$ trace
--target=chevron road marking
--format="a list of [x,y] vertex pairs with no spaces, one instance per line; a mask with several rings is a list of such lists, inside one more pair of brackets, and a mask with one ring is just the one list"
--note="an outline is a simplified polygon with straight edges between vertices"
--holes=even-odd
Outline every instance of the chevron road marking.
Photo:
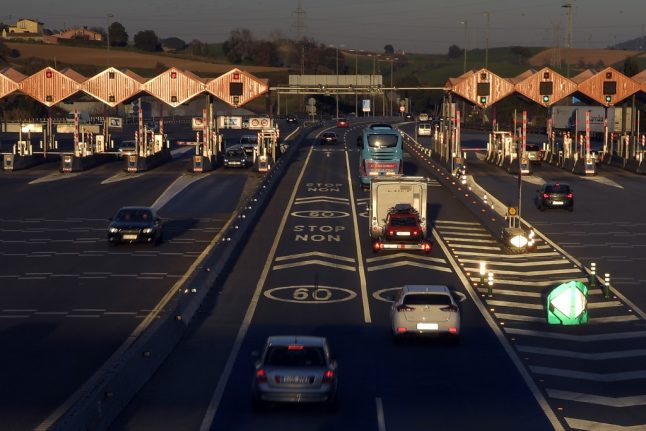
[[646,331],[634,331],[614,333],[595,334],[587,335],[573,335],[553,332],[529,330],[516,328],[504,328],[504,331],[509,334],[523,336],[529,336],[547,338],[578,342],[593,342],[640,338],[646,338]]
[[548,367],[534,366],[530,365],[529,368],[532,372],[537,374],[564,377],[573,379],[603,382],[613,382],[626,381],[636,379],[642,379],[646,378],[646,370],[612,373],[595,373],[585,372],[569,369],[563,369]]
[[[492,253],[488,253],[470,252],[462,251],[458,253],[461,255],[475,256],[486,257],[491,257],[504,260],[511,260],[524,259],[536,257],[561,256],[556,252],[529,253],[514,255],[505,255]],[[567,262],[564,258],[563,260]]]
[[436,223],[444,224],[457,225],[463,225],[478,226],[480,230],[484,230],[481,226],[481,224],[477,222],[468,222],[456,221],[440,219],[435,220]]
[[348,198],[338,197],[324,195],[321,195],[317,196],[311,196],[299,198],[295,198],[295,202],[300,202],[313,200],[320,199],[326,199],[334,201],[344,202],[348,202],[349,200]]
[[644,431],[645,427],[643,424],[632,426],[624,426],[591,421],[566,417],[565,419],[569,427],[576,430],[587,431]]
[[322,252],[318,252],[314,251],[315,252],[309,252],[291,255],[276,257],[274,261],[282,261],[295,259],[312,256],[325,257],[332,259],[335,259],[347,262],[354,263],[356,259],[352,258],[344,257]]
[[452,269],[450,268],[427,264],[411,261],[399,261],[386,264],[368,267],[367,270],[369,272],[399,267],[406,266],[410,266],[428,269],[440,271],[445,272],[452,272]]
[[409,258],[425,260],[440,263],[446,263],[446,259],[427,256],[416,254],[404,252],[399,252],[399,253],[384,255],[366,259],[366,263],[370,263],[385,260],[395,259],[396,258],[403,258],[407,257]]
[[615,323],[628,322],[640,320],[639,316],[631,315],[621,315],[619,316],[599,317],[591,318],[589,323],[593,324],[598,323],[598,324],[607,323]]
[[522,352],[550,356],[555,356],[566,357],[575,359],[590,360],[600,360],[621,359],[635,357],[646,356],[646,349],[616,351],[593,353],[586,353],[564,350],[545,348],[521,345],[517,345],[516,349]]
[[440,233],[443,235],[461,235],[461,238],[472,237],[477,237],[492,238],[492,236],[488,233],[469,232],[455,231],[450,231],[442,230]]
[[554,398],[585,403],[594,404],[610,407],[630,407],[646,405],[646,395],[642,395],[623,397],[610,397],[581,393],[558,390],[548,388],[547,391],[549,397]]
[[436,227],[442,231],[440,232],[447,233],[449,232],[454,233],[460,233],[472,231],[482,232],[484,234],[491,236],[491,234],[486,230],[480,227],[476,227],[454,226],[447,226],[441,225]]
[[519,321],[526,322],[541,323],[545,323],[546,319],[545,317],[540,317],[521,315],[502,313],[493,313],[498,319],[510,321]]
[[619,307],[624,305],[619,301],[602,301],[604,302],[592,303],[588,303],[587,306],[588,309],[597,309],[615,307]]
[[[581,270],[577,268],[569,268],[565,269],[554,269],[538,271],[521,271],[501,270],[497,269],[493,271],[495,275],[501,274],[508,275],[518,275],[526,277],[546,275],[559,274],[577,273],[581,273]],[[479,268],[466,268],[465,266],[465,271],[469,271],[478,273]]]
[[445,235],[444,239],[449,243],[453,244],[452,241],[464,242],[475,243],[479,243],[498,244],[498,241],[490,239],[477,239],[473,238],[457,237],[446,237]]
[[494,300],[487,300],[487,304],[491,306],[512,307],[526,309],[530,309],[543,310],[544,308],[543,304],[538,304],[524,303],[504,301]]
[[[541,298],[542,294],[537,292],[515,291],[511,290],[497,289],[495,291],[495,295],[512,296],[530,297],[535,298]],[[488,288],[479,288],[478,290],[482,293],[488,292]],[[475,280],[480,281],[476,278]]]
[[[571,262],[564,260],[543,260],[539,261],[519,262],[496,262],[486,261],[487,267],[503,265],[505,266],[526,267],[533,267],[547,265],[557,265],[566,264],[571,265]],[[460,259],[460,262],[467,263],[480,263],[483,259]],[[470,268],[466,270],[471,270]]]
[[[580,281],[584,283],[588,281],[588,278],[563,279],[558,280],[536,281],[529,281],[508,279],[501,279],[495,278],[495,285],[507,285],[518,286],[541,287],[554,286],[571,281]],[[479,277],[471,277],[471,281],[479,281]]]
[[342,269],[350,271],[354,271],[357,269],[353,266],[351,266],[334,263],[316,259],[312,259],[299,262],[287,263],[289,264],[274,265],[271,270],[276,270],[285,269],[303,266],[314,265],[319,265],[333,268]]
[[477,245],[460,244],[450,243],[451,244],[447,244],[450,248],[471,249],[478,249],[483,250],[481,249],[490,250],[496,250],[501,251],[501,247],[496,247]]

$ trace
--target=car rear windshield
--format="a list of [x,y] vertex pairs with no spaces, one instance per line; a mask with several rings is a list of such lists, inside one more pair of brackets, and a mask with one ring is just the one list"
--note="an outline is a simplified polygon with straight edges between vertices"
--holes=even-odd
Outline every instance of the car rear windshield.
[[406,305],[451,305],[451,300],[449,296],[445,294],[414,293],[410,294],[410,293],[405,296],[403,303]]
[[391,220],[391,226],[406,226],[408,227],[417,225],[417,218],[413,216],[409,217],[392,217]]
[[333,133],[325,133],[324,132],[323,137],[328,138],[334,138],[337,136]]
[[568,185],[547,185],[545,189],[546,193],[569,193],[570,189]]
[[152,218],[152,214],[150,210],[142,209],[125,209],[120,211],[119,211],[115,218],[115,221],[128,221],[141,222],[150,221]]
[[396,146],[398,141],[398,135],[384,135],[372,134],[368,136],[368,146],[376,148],[391,148]]
[[325,359],[323,349],[320,347],[310,347],[304,346],[301,348],[291,348],[287,346],[272,346],[267,351],[265,363],[272,366],[293,366],[297,367],[304,366],[309,366],[316,367],[325,366]]
[[537,145],[527,145],[526,147],[526,151],[540,151],[540,147]]

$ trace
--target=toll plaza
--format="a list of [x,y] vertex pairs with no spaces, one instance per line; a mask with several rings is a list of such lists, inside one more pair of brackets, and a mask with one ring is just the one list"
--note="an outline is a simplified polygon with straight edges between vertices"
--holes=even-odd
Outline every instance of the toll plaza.
[[[196,139],[193,172],[203,172],[215,168],[222,148],[222,138],[214,125],[212,102],[213,95],[233,107],[239,107],[269,90],[267,80],[260,79],[239,69],[234,69],[215,79],[200,78],[190,72],[172,67],[153,78],[147,80],[130,71],[109,68],[89,79],[70,69],[57,70],[51,67],[47,67],[30,76],[25,76],[12,69],[0,70],[0,98],[14,93],[28,96],[48,107],[48,119],[29,123],[8,123],[2,126],[2,132],[16,135],[10,145],[3,148],[3,169],[9,171],[24,169],[54,157],[60,158],[60,170],[64,173],[88,169],[100,163],[117,158],[121,153],[116,149],[110,130],[114,127],[121,128],[123,118],[110,116],[110,110],[121,104],[135,101],[141,107],[141,96],[145,93],[173,108],[186,103],[200,94],[206,93],[205,128],[202,132],[202,139]],[[163,114],[159,119],[159,129],[144,123],[142,110],[138,110],[138,125],[133,133],[134,150],[127,154],[124,168],[125,172],[141,172],[155,167],[172,159],[169,140],[163,131]],[[53,120],[50,109],[61,102],[73,103],[75,97],[89,97],[104,103],[105,109],[104,118],[91,124],[75,109],[73,118]],[[60,145],[58,135],[73,136],[71,144]],[[267,153],[275,158],[275,150],[272,146]]]

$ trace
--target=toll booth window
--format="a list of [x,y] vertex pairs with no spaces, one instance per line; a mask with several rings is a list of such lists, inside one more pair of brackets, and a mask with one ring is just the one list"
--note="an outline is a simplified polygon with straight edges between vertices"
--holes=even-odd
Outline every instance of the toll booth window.
[[539,91],[540,95],[552,95],[553,93],[553,82],[551,81],[547,81],[545,82],[540,82],[539,87]]
[[490,94],[490,84],[488,83],[478,83],[477,86],[477,96],[489,96]]
[[398,135],[381,135],[373,134],[368,136],[368,146],[375,148],[391,148],[396,146],[398,141]]
[[616,94],[616,81],[604,81],[603,86],[603,94],[606,95],[612,95]]
[[229,84],[229,92],[230,96],[242,96],[243,94],[243,84],[241,83],[235,83],[233,82]]

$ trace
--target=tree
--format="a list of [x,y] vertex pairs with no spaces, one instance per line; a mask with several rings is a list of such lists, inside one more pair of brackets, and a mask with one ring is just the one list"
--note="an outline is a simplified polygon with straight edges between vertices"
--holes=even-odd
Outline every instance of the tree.
[[624,73],[626,76],[631,77],[639,73],[640,71],[639,65],[637,63],[632,57],[627,57],[624,62],[623,69]]
[[394,54],[394,48],[392,44],[388,44],[384,46],[384,53],[389,55]]
[[112,22],[108,29],[108,33],[111,46],[115,46],[122,47],[127,45],[129,37],[124,27],[121,23],[117,22]]
[[450,59],[454,59],[459,57],[462,55],[463,51],[460,47],[454,44],[449,47],[448,54],[448,58]]
[[231,62],[235,64],[252,59],[253,43],[253,38],[249,29],[237,29],[231,31],[229,38],[223,44],[223,51],[225,55],[229,60]]
[[276,47],[272,42],[266,41],[259,41],[254,43],[253,48],[253,53],[252,53],[254,62],[256,65],[271,66],[279,66],[279,59]]
[[201,56],[207,56],[208,54],[208,45],[196,39],[194,39],[189,43],[188,47],[189,51],[192,55]]
[[173,51],[179,51],[184,50],[187,46],[187,45],[184,40],[181,39],[176,37],[172,37],[164,39],[161,41],[163,47]]
[[154,31],[150,30],[145,30],[137,33],[134,37],[134,43],[135,47],[141,50],[152,52],[161,50],[161,46],[158,38]]

